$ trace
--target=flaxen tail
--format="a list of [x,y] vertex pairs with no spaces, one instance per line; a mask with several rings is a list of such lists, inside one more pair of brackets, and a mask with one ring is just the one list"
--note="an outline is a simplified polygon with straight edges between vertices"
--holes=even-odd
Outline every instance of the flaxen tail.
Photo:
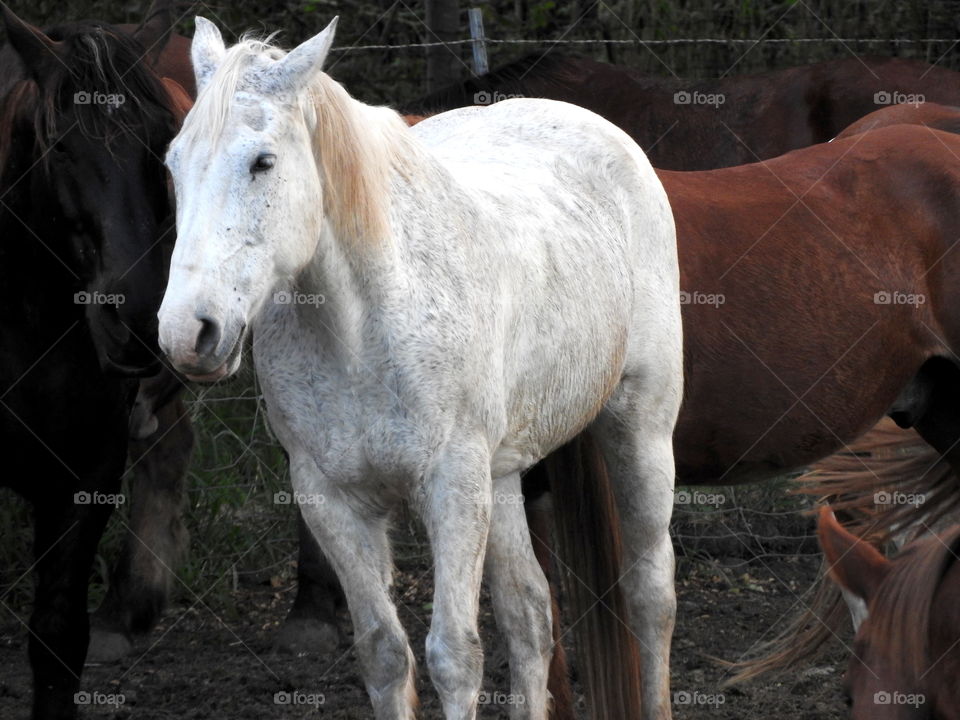
[[[947,516],[956,512],[960,506],[958,479],[946,461],[914,431],[898,428],[892,421],[884,420],[842,452],[826,458],[798,479],[798,492],[827,499],[848,530],[877,546],[895,540],[902,541],[927,532]],[[736,672],[730,683],[742,682],[771,672],[779,672],[816,658],[825,644],[850,625],[849,614],[836,584],[826,578],[826,568],[822,566],[811,598],[803,612],[792,620],[776,638],[758,647],[746,661],[731,664]]]
[[628,609],[618,583],[621,572],[621,539],[618,515],[605,464],[599,448],[587,431],[551,455],[545,462],[550,482],[557,531],[556,535],[567,608],[566,616],[575,640],[578,674],[586,692],[591,717],[597,720],[626,720],[639,717],[641,697],[640,661],[636,641],[627,626]]

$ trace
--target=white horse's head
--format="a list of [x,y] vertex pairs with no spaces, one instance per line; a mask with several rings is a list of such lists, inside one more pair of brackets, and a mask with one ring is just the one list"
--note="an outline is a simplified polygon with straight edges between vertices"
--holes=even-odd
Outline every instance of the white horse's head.
[[160,344],[176,368],[194,379],[215,380],[237,370],[245,331],[279,286],[293,282],[315,256],[320,236],[327,227],[335,234],[355,234],[358,225],[377,226],[377,220],[362,198],[383,193],[383,188],[373,188],[362,157],[364,145],[357,103],[321,69],[333,41],[336,19],[322,32],[287,54],[264,42],[246,39],[227,50],[216,26],[198,16],[191,53],[200,95],[166,156],[177,196],[177,238],[167,290],[160,311]]

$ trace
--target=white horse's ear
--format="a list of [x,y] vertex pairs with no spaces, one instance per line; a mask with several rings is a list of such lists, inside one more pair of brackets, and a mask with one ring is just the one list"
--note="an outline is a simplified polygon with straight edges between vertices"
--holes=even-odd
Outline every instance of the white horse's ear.
[[333,44],[338,17],[334,18],[324,30],[291,51],[271,68],[268,83],[269,89],[275,92],[298,92],[320,71]]
[[195,75],[198,94],[202,90],[213,75],[226,54],[225,45],[221,33],[214,23],[198,15],[195,19],[195,33],[191,46],[191,58]]

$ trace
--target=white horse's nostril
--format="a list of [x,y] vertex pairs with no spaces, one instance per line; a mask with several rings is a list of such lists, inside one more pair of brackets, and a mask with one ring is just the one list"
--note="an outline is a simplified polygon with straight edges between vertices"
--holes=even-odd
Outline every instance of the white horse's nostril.
[[196,342],[194,350],[199,357],[207,356],[215,353],[220,342],[221,335],[220,324],[213,318],[203,313],[197,313],[196,318],[201,325],[196,337]]

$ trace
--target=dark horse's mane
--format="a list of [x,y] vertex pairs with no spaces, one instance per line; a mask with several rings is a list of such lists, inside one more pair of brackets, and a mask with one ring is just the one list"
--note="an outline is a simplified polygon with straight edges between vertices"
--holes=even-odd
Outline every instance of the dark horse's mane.
[[[153,137],[171,137],[175,130],[175,118],[171,109],[172,101],[160,79],[148,66],[147,52],[137,39],[109,25],[87,21],[53,27],[44,31],[51,39],[60,43],[59,60],[51,54],[43,69],[43,79],[39,83],[24,67],[8,43],[0,51],[3,67],[12,74],[4,79],[0,90],[0,178],[4,172],[13,149],[13,139],[16,128],[31,127],[35,138],[34,153],[45,158],[50,147],[55,143],[59,116],[69,108],[79,130],[89,137],[100,140],[109,150],[112,139],[139,128],[145,142],[150,143]],[[78,104],[73,101],[78,92],[123,95],[124,101],[121,105],[101,103]]]
[[538,86],[551,85],[558,88],[571,87],[583,72],[584,59],[578,56],[549,52],[547,55],[531,54],[487,73],[450,86],[429,94],[402,106],[401,112],[405,114],[426,115],[474,104],[476,95],[483,92],[504,95],[529,95],[531,83],[536,82]]
[[871,605],[869,621],[872,644],[891,665],[890,670],[903,677],[921,678],[930,665],[930,639],[932,631],[934,600],[947,574],[952,568],[960,551],[960,524],[942,535],[925,537],[912,543],[901,552],[892,563],[889,573]]

